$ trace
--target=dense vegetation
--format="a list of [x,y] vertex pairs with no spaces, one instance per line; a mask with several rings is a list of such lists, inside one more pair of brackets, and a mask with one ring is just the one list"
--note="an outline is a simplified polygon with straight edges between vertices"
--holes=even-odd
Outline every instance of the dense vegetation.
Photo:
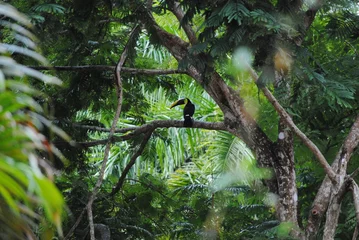
[[[238,0],[184,1],[102,0],[81,1],[13,0],[8,2],[25,15],[7,5],[1,5],[0,116],[0,228],[4,239],[51,238],[52,234],[61,239],[171,239],[355,239],[359,231],[359,189],[357,185],[359,128],[358,65],[359,27],[358,4],[354,1],[254,1]],[[180,98],[189,98],[196,106],[192,127],[183,127],[181,107],[170,108],[171,104]]]

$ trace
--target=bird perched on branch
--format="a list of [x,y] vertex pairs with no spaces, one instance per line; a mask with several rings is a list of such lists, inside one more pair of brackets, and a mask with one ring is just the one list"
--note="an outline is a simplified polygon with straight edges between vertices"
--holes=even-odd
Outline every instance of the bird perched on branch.
[[193,124],[193,118],[192,118],[195,111],[195,105],[187,98],[182,99],[178,100],[171,105],[170,108],[172,108],[179,105],[185,105],[183,110],[184,124],[185,127],[191,127]]

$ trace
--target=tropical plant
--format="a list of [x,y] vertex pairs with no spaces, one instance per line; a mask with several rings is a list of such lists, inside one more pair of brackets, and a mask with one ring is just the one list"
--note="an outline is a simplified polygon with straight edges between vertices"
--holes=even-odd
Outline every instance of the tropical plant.
[[[45,2],[15,0],[18,6],[32,15],[35,9],[46,20],[37,24],[42,47],[65,84],[60,90],[47,86],[40,89],[55,98],[51,105],[55,110],[54,120],[71,133],[77,147],[56,139],[56,144],[68,157],[69,163],[62,168],[63,172],[59,184],[75,217],[66,222],[66,230],[77,237],[87,234],[89,229],[105,229],[120,238],[224,238],[228,239],[249,238],[284,238],[290,236],[295,238],[312,239],[323,235],[325,239],[347,238],[344,231],[355,237],[359,231],[350,212],[357,203],[357,167],[358,122],[357,115],[358,103],[357,64],[358,30],[357,5],[351,1],[257,1],[235,0],[221,1],[167,0],[159,1],[125,0],[103,1],[61,1],[61,11],[45,11],[40,8]],[[192,128],[183,128],[182,111],[177,109],[168,110],[170,103],[182,97],[189,97],[197,107]],[[112,124],[114,112],[119,113],[120,108],[121,118],[117,125]],[[32,67],[36,69],[51,70],[45,66]],[[88,220],[80,221],[88,210]],[[95,231],[90,231],[91,239],[95,238]],[[354,193],[353,197],[347,196],[350,191]]]
[[60,80],[27,67],[15,61],[14,55],[24,58],[31,58],[43,64],[47,64],[45,59],[37,52],[36,39],[30,30],[31,26],[28,18],[9,5],[1,3],[0,8],[2,19],[0,23],[2,31],[0,46],[0,66],[0,168],[0,239],[36,239],[40,237],[44,239],[50,239],[56,231],[62,237],[62,220],[64,216],[64,201],[61,194],[53,182],[54,172],[48,161],[55,156],[62,156],[41,132],[45,128],[52,132],[56,132],[68,140],[67,136],[42,115],[47,112],[34,98],[47,99],[45,95],[31,86],[28,82],[39,81],[44,85],[51,84],[61,85]]

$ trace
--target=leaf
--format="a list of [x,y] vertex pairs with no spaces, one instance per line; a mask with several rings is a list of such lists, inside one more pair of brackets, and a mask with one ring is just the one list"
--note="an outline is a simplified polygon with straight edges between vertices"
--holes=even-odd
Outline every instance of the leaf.
[[34,34],[33,34],[28,30],[24,27],[18,24],[9,22],[10,21],[0,20],[0,25],[8,29],[10,29],[16,33],[20,35],[22,35],[28,38],[33,41],[37,39],[36,38]]
[[[11,193],[18,198],[22,200],[26,200],[26,194],[23,188],[23,186],[21,186],[11,177],[7,174],[2,172],[0,172],[0,179],[1,179],[0,183],[1,183],[0,185],[4,187]],[[15,177],[16,179],[16,176]]]
[[201,42],[203,43],[199,43],[194,45],[189,49],[189,53],[192,54],[197,54],[203,52],[207,49],[208,45],[208,43],[206,42]]
[[27,17],[23,14],[18,11],[13,7],[10,5],[2,3],[0,3],[0,15],[3,15],[13,19],[26,26],[29,27],[31,24]]
[[[0,43],[0,48],[2,53],[5,53],[4,49],[5,51],[12,53],[16,53],[24,55],[32,58],[40,62],[45,65],[47,65],[47,61],[45,57],[44,57],[40,54],[34,51],[27,48],[22,47],[11,44]],[[36,74],[33,69],[32,74],[37,75],[41,75],[41,73],[37,72]],[[23,69],[29,69],[28,67],[22,66]]]
[[0,185],[0,193],[4,199],[5,201],[13,212],[17,215],[19,216],[20,215],[19,210],[17,207],[16,203],[10,194],[2,185],[1,183]]
[[35,181],[36,179],[37,186],[35,190],[39,195],[41,198],[42,203],[44,207],[45,213],[47,217],[57,228],[60,235],[62,235],[61,220],[61,219],[63,212],[64,202],[61,194],[59,191],[53,184],[49,179],[42,177],[36,177],[35,175]]
[[43,4],[37,5],[31,8],[31,10],[36,11],[34,12],[38,12],[55,13],[64,14],[66,9],[62,6],[58,4],[48,3]]

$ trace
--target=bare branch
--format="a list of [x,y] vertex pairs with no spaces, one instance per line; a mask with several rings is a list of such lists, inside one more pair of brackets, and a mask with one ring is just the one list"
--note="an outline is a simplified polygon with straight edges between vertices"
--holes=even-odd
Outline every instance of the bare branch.
[[[131,131],[138,131],[142,133],[149,130],[146,129],[153,128],[169,128],[171,127],[184,128],[183,123],[183,121],[177,120],[155,120],[151,122],[141,126],[129,127],[125,128],[115,129],[115,133],[125,133]],[[193,125],[192,128],[199,128],[211,130],[227,130],[223,122],[211,122],[193,121]],[[107,128],[98,127],[96,126],[84,125],[77,123],[71,123],[73,126],[90,130],[105,132],[109,132],[111,130]]]
[[357,239],[359,232],[359,225],[357,224],[354,231],[353,235],[352,240],[357,240]]
[[[148,132],[152,129],[154,130],[158,128],[169,128],[173,127],[180,128],[184,128],[183,121],[177,120],[156,120],[138,127],[132,127],[117,129],[115,129],[115,133],[127,133],[126,135],[120,136],[113,136],[109,138],[88,142],[78,142],[73,144],[79,147],[86,148],[106,144],[108,141],[115,142],[125,141],[137,136],[140,134]],[[193,126],[190,128],[194,128],[210,130],[218,130],[227,131],[226,125],[222,122],[211,122],[193,121]],[[86,129],[105,132],[109,132],[111,129],[92,126],[87,125],[83,125],[76,123],[72,123],[73,126]],[[55,145],[58,146],[63,143],[68,144],[67,142],[56,142]]]
[[[129,46],[134,36],[139,29],[138,24],[132,31],[118,63],[116,67],[115,74],[117,82],[117,94],[118,96],[116,113],[112,123],[111,128],[109,134],[109,139],[111,139],[114,134],[115,129],[120,116],[122,106],[123,90],[121,76],[121,71],[128,54]],[[102,163],[99,177],[92,194],[89,199],[89,204],[90,208],[93,202],[98,191],[102,184],[105,170],[111,146],[111,141],[108,141],[105,148],[104,154],[104,158]],[[93,219],[89,217],[90,228],[90,232],[91,240],[95,240],[95,236],[93,223]],[[89,214],[90,217],[93,214]],[[91,211],[91,208],[88,210]]]
[[[324,170],[332,182],[335,183],[337,182],[337,178],[336,174],[328,163],[327,161],[321,152],[315,144],[299,129],[293,121],[291,117],[267,88],[266,87],[262,87],[261,89],[263,93],[268,100],[273,106],[277,112],[281,117],[281,119],[285,121],[287,125],[301,140],[311,151],[316,157],[324,169]],[[248,65],[248,69],[254,81],[257,82],[258,78],[258,76],[256,72],[249,66]]]
[[[322,183],[321,187],[318,191],[315,199],[313,203],[311,212],[308,219],[308,223],[306,229],[306,234],[309,239],[314,238],[319,228],[323,216],[329,205],[331,198],[332,191],[333,185],[327,175]],[[343,144],[336,157],[332,164],[333,170],[340,173],[339,176],[340,182],[342,182],[344,177],[346,174],[346,170],[347,164],[350,159],[352,153],[358,144],[359,140],[359,116],[358,116]]]
[[340,187],[340,189],[331,195],[330,200],[330,204],[327,210],[323,235],[323,239],[334,240],[335,233],[336,227],[337,229],[339,215],[341,211],[341,207],[342,201],[348,189],[349,179],[347,179]]
[[[121,69],[127,57],[128,51],[129,43],[132,39],[134,35],[139,28],[137,25],[132,31],[118,63],[116,67],[115,76],[117,83],[117,97],[118,95],[116,112],[111,127],[108,139],[112,139],[118,121],[120,116],[122,105],[122,99],[123,93],[121,75],[120,76]],[[86,207],[88,211],[89,222],[90,228],[90,234],[91,240],[95,240],[95,233],[92,215],[92,205],[100,188],[102,184],[105,170],[108,159],[110,149],[111,145],[111,141],[107,141],[104,153],[104,158],[101,167],[99,176],[95,186],[89,198],[88,203]],[[75,230],[77,226],[72,228]],[[68,236],[69,236],[73,233],[69,233]],[[79,216],[81,217],[84,215],[82,214]],[[76,221],[79,222],[81,221]]]
[[349,133],[346,138],[337,156],[338,159],[339,157],[338,168],[338,173],[344,176],[346,175],[347,165],[351,157],[354,150],[358,145],[359,141],[359,116],[357,116],[356,120],[352,126]]
[[359,171],[359,168],[356,168],[349,176],[349,177],[354,178],[358,175]]
[[[68,71],[114,71],[116,67],[117,66],[101,65],[84,65],[80,66],[27,66],[36,70],[47,70]],[[181,74],[186,74],[186,70],[168,69],[141,69],[125,67],[122,67],[122,72],[125,72],[131,74],[155,75]]]
[[137,157],[139,157],[142,153],[146,145],[152,134],[153,130],[153,129],[146,133],[142,142],[135,154],[133,155],[128,163],[122,172],[120,177],[115,187],[112,189],[111,196],[115,195],[121,188],[123,184],[128,173],[134,164],[135,164]]
[[179,37],[173,34],[171,34],[163,29],[158,25],[151,12],[143,6],[140,6],[137,10],[137,11],[142,13],[140,14],[141,20],[148,30],[154,34],[161,42],[163,46],[167,48],[174,58],[175,58],[179,61],[180,61],[187,55],[189,43],[183,40]]
[[90,205],[89,203],[87,206],[87,210],[89,222],[90,228],[90,236],[91,240],[95,240],[95,233],[93,219],[92,205],[92,201]]
[[354,233],[352,239],[355,240],[357,239],[359,232],[359,188],[355,181],[351,177],[351,185],[350,187],[352,192],[354,205],[355,209],[355,212],[357,221],[357,225],[356,225]]
[[87,205],[82,211],[78,218],[77,219],[75,223],[69,231],[65,237],[64,240],[66,240],[70,238],[72,234],[80,223],[87,208]]
[[184,13],[180,6],[180,4],[176,1],[168,1],[169,4],[171,12],[173,13],[181,24],[181,25],[187,36],[189,40],[192,45],[196,44],[197,42],[196,34],[195,33],[189,24],[183,22]]
[[123,23],[124,20],[119,18],[111,18],[107,19],[104,19],[97,22],[101,24],[102,23],[116,22]]

